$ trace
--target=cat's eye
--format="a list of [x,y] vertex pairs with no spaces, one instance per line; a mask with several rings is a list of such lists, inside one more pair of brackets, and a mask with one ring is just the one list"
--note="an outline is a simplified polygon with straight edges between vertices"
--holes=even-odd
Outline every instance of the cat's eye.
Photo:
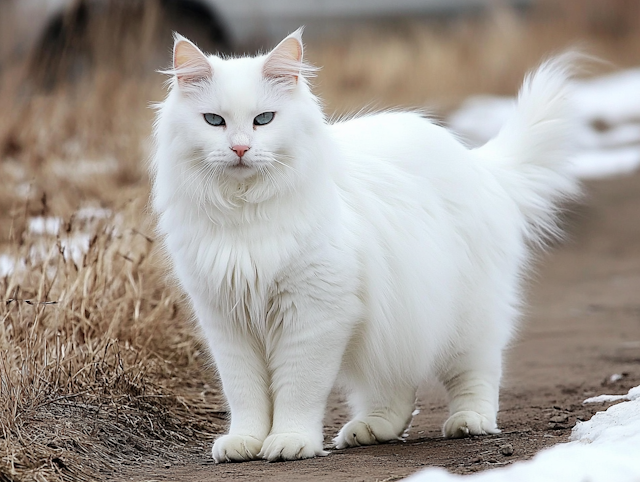
[[225,126],[226,124],[224,118],[216,114],[210,113],[205,113],[204,116],[205,121],[209,124],[213,126]]
[[276,113],[272,112],[264,112],[255,117],[253,123],[256,126],[260,126],[268,124],[272,121]]

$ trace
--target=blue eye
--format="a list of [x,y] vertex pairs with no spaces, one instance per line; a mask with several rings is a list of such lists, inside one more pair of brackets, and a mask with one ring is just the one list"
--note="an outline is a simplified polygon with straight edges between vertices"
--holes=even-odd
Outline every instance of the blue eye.
[[213,126],[225,126],[226,124],[224,118],[216,114],[210,113],[205,113],[204,116],[205,121],[209,124]]
[[268,124],[272,121],[275,115],[275,112],[264,112],[255,117],[253,123],[256,126],[260,126]]

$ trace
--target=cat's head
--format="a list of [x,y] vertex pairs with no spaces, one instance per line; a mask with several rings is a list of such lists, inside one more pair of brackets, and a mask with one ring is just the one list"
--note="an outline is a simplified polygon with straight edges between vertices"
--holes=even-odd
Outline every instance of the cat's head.
[[172,133],[178,142],[200,157],[199,162],[213,170],[216,178],[247,182],[288,178],[305,166],[296,165],[297,151],[318,123],[323,122],[322,113],[304,78],[312,73],[313,69],[303,62],[302,28],[281,41],[268,55],[227,59],[212,55],[207,56],[186,38],[176,35],[173,56],[171,91],[163,116],[172,116]]

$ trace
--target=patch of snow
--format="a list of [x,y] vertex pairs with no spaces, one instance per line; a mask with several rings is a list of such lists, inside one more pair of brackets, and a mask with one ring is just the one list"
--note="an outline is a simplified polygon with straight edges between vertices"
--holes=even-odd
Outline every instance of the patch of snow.
[[626,375],[616,373],[616,374],[611,375],[609,378],[609,383],[613,383],[618,381],[624,378],[625,376]]
[[585,149],[592,148],[614,148],[622,146],[626,146],[636,144],[640,144],[640,124],[634,124],[631,123],[611,126],[608,130],[599,131],[588,125],[582,124],[579,134],[579,145]]
[[[29,218],[27,222],[27,232],[31,235],[22,258],[13,256],[6,253],[0,253],[0,278],[13,274],[20,273],[29,267],[29,269],[42,266],[48,278],[55,277],[60,255],[64,261],[71,261],[78,266],[82,264],[87,253],[92,239],[97,233],[105,229],[112,234],[118,232],[118,227],[122,222],[123,217],[121,213],[114,214],[110,209],[88,205],[80,208],[70,220],[70,233],[65,227],[65,220],[59,217],[38,216]],[[106,226],[100,221],[107,220]]]
[[595,119],[610,125],[632,121],[640,122],[640,97],[638,93],[640,89],[640,68],[636,68],[618,72],[595,78],[578,82],[574,97],[574,101],[579,114],[584,118]]
[[[57,236],[57,242],[62,250],[63,260],[70,260],[78,265],[82,263],[84,256],[88,251],[90,242],[97,229],[97,221],[111,217],[113,214],[111,210],[105,208],[90,206],[81,207],[76,213],[75,218],[78,222],[73,224],[73,233],[60,233],[64,223],[61,217],[33,217],[28,220],[28,232],[33,235],[40,236],[31,240],[28,257],[29,262],[36,264],[49,261],[59,254],[59,249],[56,244],[44,236]],[[14,271],[14,265],[10,264],[13,258],[1,258],[0,263],[0,273]],[[114,223],[118,222],[118,216],[115,216]]]
[[[585,404],[592,403],[603,403],[624,400],[633,400],[640,399],[640,386],[630,389],[628,393],[624,395],[602,395],[586,399],[583,403]],[[616,375],[619,377],[614,380],[615,374],[611,378],[613,382],[620,379],[624,377],[621,375]]]
[[36,217],[33,217],[28,220],[28,230],[31,234],[42,235],[57,235],[61,227],[63,222],[61,218],[57,217],[47,217],[40,216]]
[[582,179],[593,179],[609,177],[624,174],[629,174],[637,170],[640,166],[640,147],[626,147],[615,149],[598,149],[584,150],[575,156],[569,170]]
[[60,243],[63,250],[64,259],[67,260],[71,259],[76,265],[80,265],[82,263],[84,256],[89,249],[89,245],[92,237],[89,233],[76,233],[75,235],[61,239]]
[[605,411],[596,413],[589,421],[578,423],[572,431],[571,442],[557,445],[542,451],[531,460],[518,462],[508,466],[466,476],[453,475],[441,468],[430,468],[417,473],[405,480],[409,482],[450,482],[454,481],[473,482],[548,482],[561,480],[565,482],[638,482],[640,478],[640,412],[640,386],[632,389],[624,396],[627,401],[611,407]]
[[0,277],[4,277],[12,274],[16,267],[16,260],[12,257],[8,255],[4,254],[0,254]]

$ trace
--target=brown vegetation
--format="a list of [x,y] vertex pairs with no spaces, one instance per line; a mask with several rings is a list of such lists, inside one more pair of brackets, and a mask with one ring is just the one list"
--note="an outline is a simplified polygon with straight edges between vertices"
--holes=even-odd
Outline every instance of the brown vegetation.
[[[206,447],[224,425],[225,409],[190,320],[190,314],[178,289],[165,276],[166,268],[147,207],[148,181],[146,171],[152,115],[147,103],[163,98],[160,76],[125,76],[114,66],[97,65],[91,75],[72,85],[63,84],[45,94],[31,88],[22,63],[0,71],[0,263],[14,263],[10,274],[0,276],[0,429],[0,481],[27,480],[82,480],[107,477],[127,465],[143,464],[156,457],[170,464]],[[640,63],[640,16],[631,14],[637,2],[588,1],[566,1],[561,8],[550,0],[525,18],[503,9],[488,18],[452,22],[445,25],[405,24],[358,31],[347,38],[310,45],[310,60],[323,68],[316,82],[330,113],[354,111],[374,100],[376,107],[431,104],[446,110],[474,91],[513,94],[525,71],[547,54],[585,40],[587,50],[622,67]],[[55,217],[54,226],[43,234],[30,222],[33,217]]]

